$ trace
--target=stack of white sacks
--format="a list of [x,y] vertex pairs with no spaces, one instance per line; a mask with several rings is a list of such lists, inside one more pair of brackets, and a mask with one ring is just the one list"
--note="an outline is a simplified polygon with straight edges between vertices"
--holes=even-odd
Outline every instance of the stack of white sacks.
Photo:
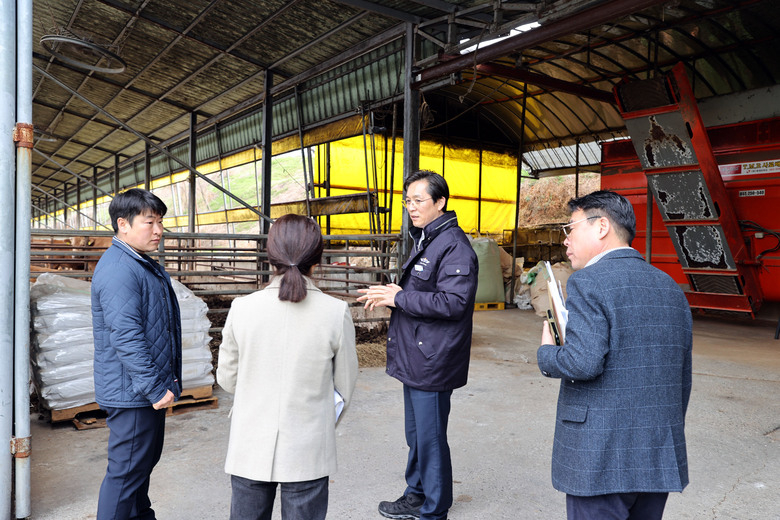
[[[95,402],[93,374],[93,355],[94,349],[92,329],[90,283],[44,272],[31,287],[31,311],[33,319],[33,330],[31,356],[33,380],[44,407],[56,410],[67,409]],[[182,325],[183,387],[187,389],[214,384],[208,331],[211,325],[206,315],[209,307],[182,284],[173,280],[173,286],[181,309]]]

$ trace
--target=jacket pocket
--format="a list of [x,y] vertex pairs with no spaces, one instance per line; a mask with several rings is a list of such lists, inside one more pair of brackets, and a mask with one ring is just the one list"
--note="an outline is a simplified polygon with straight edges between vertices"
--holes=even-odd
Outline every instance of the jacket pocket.
[[415,325],[414,342],[416,347],[425,358],[429,360],[435,356],[436,350],[433,343],[433,339],[437,334],[428,329],[435,325],[422,322]]
[[467,276],[470,271],[470,266],[467,264],[449,264],[444,266],[444,271],[446,275],[451,276]]
[[417,340],[416,344],[421,353],[425,356],[426,359],[431,359],[436,354],[435,350],[430,343],[425,341]]
[[560,405],[558,409],[558,415],[561,421],[579,423],[583,423],[586,421],[588,410],[588,406],[572,405]]

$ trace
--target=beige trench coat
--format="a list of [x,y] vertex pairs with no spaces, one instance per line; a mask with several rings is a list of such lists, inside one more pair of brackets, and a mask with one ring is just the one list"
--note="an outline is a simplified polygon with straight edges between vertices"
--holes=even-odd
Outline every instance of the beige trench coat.
[[217,380],[221,387],[235,395],[231,415],[231,426],[225,468],[226,473],[254,480],[270,482],[295,482],[312,480],[333,474],[336,470],[334,387],[344,397],[346,409],[351,399],[358,372],[354,327],[347,303],[324,294],[307,278],[307,297],[299,303],[278,300],[279,278],[275,278],[265,289],[234,300],[225,323],[218,361]]

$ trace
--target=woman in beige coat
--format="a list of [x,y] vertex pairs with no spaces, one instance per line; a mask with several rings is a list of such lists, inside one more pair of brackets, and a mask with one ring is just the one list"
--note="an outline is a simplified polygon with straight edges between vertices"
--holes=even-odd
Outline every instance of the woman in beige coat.
[[328,499],[328,477],[336,471],[335,425],[337,420],[334,389],[342,396],[345,406],[350,402],[358,371],[354,327],[347,303],[322,293],[310,279],[312,270],[321,260],[323,244],[320,228],[312,219],[296,215],[284,215],[272,225],[268,238],[268,257],[277,274],[265,289],[233,301],[224,328],[217,373],[217,381],[227,392],[235,393],[225,471],[232,476],[231,520],[270,520],[277,486],[281,484],[282,520],[316,520],[325,518]]

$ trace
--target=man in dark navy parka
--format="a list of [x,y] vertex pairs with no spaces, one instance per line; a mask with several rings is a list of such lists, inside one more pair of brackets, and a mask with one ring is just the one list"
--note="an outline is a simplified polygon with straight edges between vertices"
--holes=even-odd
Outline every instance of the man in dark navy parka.
[[146,254],[158,248],[163,233],[162,218],[168,209],[158,197],[146,190],[131,189],[114,197],[108,209],[116,235],[111,246],[102,256],[96,267],[92,283],[92,309],[95,350],[94,357],[94,373],[96,401],[107,413],[107,424],[110,429],[107,472],[100,489],[97,520],[155,519],[148,495],[150,475],[162,452],[166,409],[181,393],[182,356],[180,312],[169,276],[161,266]]
[[403,495],[394,502],[380,502],[379,513],[388,518],[401,519],[444,520],[452,503],[452,469],[447,436],[447,427],[452,390],[465,385],[467,381],[472,333],[472,321],[477,285],[478,265],[476,255],[463,231],[459,228],[455,212],[446,210],[449,191],[445,179],[434,172],[418,171],[407,178],[404,184],[405,198],[404,204],[414,227],[409,231],[414,243],[410,257],[403,266],[403,273],[399,283],[373,287],[360,291],[366,294],[359,298],[370,310],[379,305],[392,308],[387,343],[387,373],[403,382],[406,438],[409,449],[406,477],[407,487]]

